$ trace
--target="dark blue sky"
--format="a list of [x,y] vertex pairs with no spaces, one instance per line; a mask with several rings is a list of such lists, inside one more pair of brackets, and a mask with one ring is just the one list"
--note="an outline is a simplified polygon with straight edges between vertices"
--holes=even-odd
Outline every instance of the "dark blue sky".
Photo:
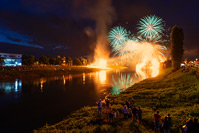
[[[27,54],[32,54],[37,56],[44,55],[48,55],[53,56],[58,55],[75,57],[82,56],[86,56],[93,52],[93,45],[96,38],[96,34],[92,32],[96,27],[96,18],[92,17],[95,12],[100,13],[105,10],[102,8],[95,8],[98,1],[102,2],[104,0],[36,0],[0,0],[0,52],[7,52]],[[117,25],[120,25],[125,27],[133,33],[136,33],[136,26],[138,21],[144,16],[154,14],[162,18],[166,23],[166,28],[169,29],[176,24],[183,28],[185,37],[184,44],[186,56],[193,57],[197,55],[197,53],[199,42],[199,14],[199,7],[198,9],[199,2],[196,0],[150,0],[112,0],[112,7],[115,11],[112,22],[114,22],[108,26],[109,29]],[[91,34],[90,36],[87,31]]]

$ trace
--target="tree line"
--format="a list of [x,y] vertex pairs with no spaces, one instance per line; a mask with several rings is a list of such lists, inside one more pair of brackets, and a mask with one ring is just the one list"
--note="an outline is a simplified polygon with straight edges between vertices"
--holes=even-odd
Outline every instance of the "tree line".
[[[172,30],[170,36],[171,56],[172,66],[174,71],[179,69],[182,59],[184,51],[183,47],[184,41],[184,34],[183,29],[176,25],[172,27]],[[87,59],[83,58],[84,57],[76,58],[73,60],[69,57],[64,57],[58,56],[54,58],[50,58],[49,56],[41,56],[38,61],[34,59],[36,58],[35,57],[31,55],[23,55],[22,58],[22,64],[25,65],[43,64],[48,65],[60,65],[64,64],[69,65],[87,65]],[[0,66],[4,65],[4,58],[2,57],[0,57]]]
[[46,65],[64,65],[62,64],[67,65],[87,65],[87,59],[83,58],[84,57],[77,58],[76,57],[73,61],[71,57],[64,57],[58,56],[54,58],[50,58],[52,57],[42,55],[37,61],[35,58],[35,56],[31,55],[23,55],[22,58],[22,64],[25,65],[29,66],[32,65],[37,65],[41,64]]

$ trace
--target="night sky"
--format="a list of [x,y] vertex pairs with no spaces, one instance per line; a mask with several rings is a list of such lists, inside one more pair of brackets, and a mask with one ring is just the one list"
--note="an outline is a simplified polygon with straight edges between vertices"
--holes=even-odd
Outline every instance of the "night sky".
[[[76,57],[83,56],[89,56],[93,51],[98,32],[96,29],[97,21],[106,21],[106,26],[108,30],[113,27],[119,25],[123,26],[133,33],[137,33],[136,26],[141,17],[148,15],[156,15],[162,18],[166,24],[165,28],[169,30],[176,24],[183,28],[185,37],[184,41],[185,55],[187,57],[195,57],[199,55],[199,33],[199,0],[146,0],[111,0],[86,0],[0,0],[0,52],[18,53],[38,56],[43,55],[48,55],[52,57],[56,56],[56,55]],[[168,43],[166,47],[170,47]]]

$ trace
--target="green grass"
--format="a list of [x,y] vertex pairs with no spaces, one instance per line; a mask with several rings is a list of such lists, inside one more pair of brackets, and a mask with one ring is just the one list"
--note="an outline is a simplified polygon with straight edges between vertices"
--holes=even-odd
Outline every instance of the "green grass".
[[33,132],[55,132],[53,131],[82,132],[153,132],[153,113],[158,109],[162,117],[168,113],[170,113],[172,118],[172,132],[180,132],[181,128],[185,121],[189,118],[195,117],[199,117],[199,88],[198,69],[192,69],[188,72],[181,72],[181,69],[173,73],[170,68],[162,71],[160,75],[154,78],[147,79],[135,84],[134,85],[118,95],[113,95],[109,97],[113,100],[115,104],[111,107],[115,109],[121,110],[127,98],[135,98],[135,105],[140,105],[143,111],[143,125],[141,125],[136,122],[133,123],[131,119],[127,120],[124,120],[122,114],[111,124],[98,119],[97,118],[97,107],[86,107],[74,113],[65,120],[61,121],[61,122],[51,126],[45,126]]

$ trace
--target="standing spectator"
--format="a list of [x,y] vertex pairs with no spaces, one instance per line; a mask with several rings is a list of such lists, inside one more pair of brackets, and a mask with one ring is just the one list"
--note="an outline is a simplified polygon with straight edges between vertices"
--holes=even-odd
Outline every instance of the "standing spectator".
[[193,122],[191,118],[189,118],[186,122],[186,124],[185,124],[187,128],[187,133],[193,133]]
[[101,99],[99,99],[98,104],[98,117],[101,118],[101,110],[102,106]]
[[198,119],[194,118],[193,119],[193,133],[198,133],[199,131],[199,126]]
[[167,113],[168,123],[169,124],[168,127],[168,133],[170,133],[171,127],[171,117],[169,113]]
[[138,111],[137,109],[138,115],[138,119],[140,124],[142,124],[142,111],[140,106],[138,106]]
[[155,133],[157,132],[158,133],[159,129],[159,126],[161,115],[159,115],[159,111],[157,110],[156,114],[153,114],[154,118],[154,127]]
[[169,133],[169,121],[167,116],[165,115],[163,120],[162,127],[164,131],[164,133]]
[[111,123],[112,123],[114,116],[114,112],[115,111],[111,110],[111,108],[108,108],[110,109],[109,114],[109,120],[107,120]]
[[116,117],[119,116],[119,111],[116,109],[114,109],[114,114],[113,112],[114,116],[114,119],[118,118]]
[[128,109],[129,108],[129,104],[130,106],[128,99],[126,99],[126,104]]
[[131,118],[132,116],[132,111],[130,107],[128,110],[128,118]]
[[134,105],[132,110],[133,116],[133,121],[136,121],[137,119],[137,110],[136,105]]
[[108,98],[105,99],[106,104],[106,108],[109,109],[109,106],[110,102]]
[[128,112],[127,105],[124,105],[123,112],[124,115],[124,119],[127,119],[128,117]]
[[132,111],[134,104],[134,99],[132,98],[130,102],[130,103],[129,107],[131,108]]

